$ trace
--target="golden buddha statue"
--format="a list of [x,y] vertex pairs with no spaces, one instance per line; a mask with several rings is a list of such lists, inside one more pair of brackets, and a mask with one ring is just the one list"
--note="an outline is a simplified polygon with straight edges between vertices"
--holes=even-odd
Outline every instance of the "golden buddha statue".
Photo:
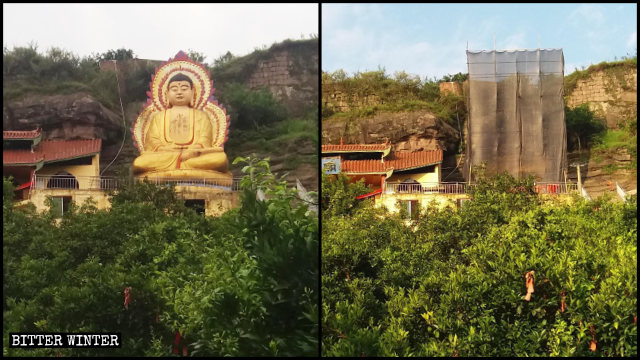
[[176,178],[183,179],[188,178],[231,179],[231,174],[228,170],[228,160],[222,146],[226,139],[228,120],[226,114],[209,95],[211,91],[207,74],[203,72],[202,66],[189,60],[181,51],[174,61],[170,61],[157,71],[151,84],[153,97],[138,118],[133,128],[134,138],[142,154],[134,160],[133,169],[136,177]]

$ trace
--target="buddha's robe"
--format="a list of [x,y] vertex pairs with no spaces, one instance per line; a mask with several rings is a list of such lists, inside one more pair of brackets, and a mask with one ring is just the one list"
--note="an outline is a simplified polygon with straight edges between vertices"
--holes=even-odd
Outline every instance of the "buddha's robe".
[[[134,160],[133,166],[135,174],[160,171],[182,169],[214,170],[222,172],[228,171],[228,160],[221,147],[213,147],[213,129],[209,119],[204,111],[200,110],[189,109],[188,117],[177,122],[172,120],[172,108],[157,113],[153,116],[145,134],[144,150],[139,157]],[[162,149],[161,146],[174,146],[176,149]]]

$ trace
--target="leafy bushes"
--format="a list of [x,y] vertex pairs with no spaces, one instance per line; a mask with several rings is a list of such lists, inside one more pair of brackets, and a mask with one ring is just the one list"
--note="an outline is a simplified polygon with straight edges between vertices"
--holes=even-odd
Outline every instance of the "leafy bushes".
[[[322,272],[323,312],[323,356],[637,356],[637,202],[635,196],[625,203],[614,203],[602,199],[588,202],[576,197],[571,205],[549,204],[540,200],[531,189],[531,179],[517,180],[504,174],[480,181],[472,200],[457,210],[428,207],[419,221],[409,228],[399,215],[363,204],[350,214],[323,213]],[[525,300],[527,289],[524,275],[534,270],[534,291],[529,302]],[[589,349],[595,340],[595,352]]]
[[252,129],[257,130],[265,126],[270,125],[284,119],[287,115],[284,106],[276,100],[268,89],[264,88],[255,91],[247,90],[242,84],[236,83],[225,84],[223,94],[220,98],[223,103],[229,106],[229,111],[233,118],[232,127],[243,129]]
[[[38,214],[32,209],[19,210],[11,207],[12,185],[5,179],[3,187],[3,344],[8,344],[8,332],[122,332],[123,346],[118,349],[3,349],[4,356],[102,356],[106,355],[149,356],[167,356],[173,352],[199,356],[219,356],[318,355],[318,231],[316,218],[307,212],[307,206],[296,200],[295,191],[273,177],[266,162],[249,159],[245,169],[247,176],[243,181],[242,206],[226,213],[219,218],[205,218],[186,208],[171,189],[140,183],[114,194],[111,210],[99,210],[90,204],[73,208],[57,226],[51,213]],[[268,196],[268,200],[256,200],[254,192],[261,188]],[[130,302],[124,307],[124,288],[130,288]],[[178,332],[182,341],[175,349],[171,346]]]
[[565,106],[565,118],[567,130],[567,149],[570,151],[578,150],[590,147],[595,137],[607,129],[603,119],[597,118],[593,112],[589,109],[588,104],[583,104],[571,109]]
[[354,184],[349,184],[350,180],[347,176],[341,173],[333,178],[323,172],[321,184],[322,188],[322,200],[323,216],[349,215],[361,206],[361,202],[355,199],[357,196],[366,194],[370,191],[366,185],[364,185],[364,179]]

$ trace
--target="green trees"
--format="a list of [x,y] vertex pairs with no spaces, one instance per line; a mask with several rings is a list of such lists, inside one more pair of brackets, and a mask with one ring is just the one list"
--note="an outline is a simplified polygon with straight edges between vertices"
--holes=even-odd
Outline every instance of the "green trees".
[[572,109],[565,107],[567,133],[568,149],[569,151],[582,149],[590,147],[590,146],[597,135],[605,131],[606,127],[604,120],[597,118],[593,112],[589,109],[588,104],[583,104]]
[[[317,355],[318,298],[317,279],[318,240],[317,219],[307,212],[307,207],[296,200],[294,192],[273,178],[264,162],[253,161],[245,170],[253,173],[253,180],[244,180],[242,206],[216,218],[205,218],[186,208],[170,189],[142,183],[114,194],[111,210],[99,210],[87,203],[67,213],[57,226],[51,214],[38,215],[31,209],[16,209],[11,206],[12,185],[5,180],[3,190],[3,336],[7,345],[9,332],[122,332],[123,347],[119,349],[61,349],[60,354],[68,356],[115,355],[166,356],[174,352],[172,344],[179,331],[181,339],[175,353],[203,356]],[[11,349],[3,347],[4,356],[28,355],[56,356],[58,349]],[[256,200],[254,193],[258,187],[268,194],[268,200]],[[125,288],[129,288],[130,302],[125,305]]]
[[321,182],[322,190],[322,201],[323,217],[343,215],[350,215],[356,209],[361,206],[362,201],[355,200],[357,196],[367,194],[370,190],[364,183],[364,179],[354,184],[349,184],[349,178],[340,172],[334,179],[323,173]]
[[[399,215],[388,214],[382,209],[364,206],[349,214],[323,217],[322,266],[323,329],[322,353],[328,356],[534,356],[632,356],[637,354],[637,219],[637,203],[634,197],[628,203],[613,203],[602,199],[588,202],[575,198],[572,205],[551,205],[540,200],[531,190],[530,179],[516,180],[504,174],[482,181],[473,194],[473,199],[458,210],[425,208],[418,223],[407,227]],[[535,271],[534,290],[530,301],[526,301],[525,273]],[[596,352],[590,350],[591,342],[595,338]]]
[[232,115],[234,120],[231,124],[234,128],[243,129],[251,129],[258,130],[266,126],[273,125],[278,122],[284,120],[287,116],[286,108],[279,102],[278,102],[267,88],[263,88],[255,91],[247,90],[244,85],[236,83],[231,83],[224,86],[224,95],[221,95],[221,101],[225,104],[229,106],[229,110]]
[[100,54],[94,55],[95,59],[100,62],[101,61],[116,60],[120,61],[132,59],[136,56],[132,49],[119,48],[121,49],[114,50],[112,49]]

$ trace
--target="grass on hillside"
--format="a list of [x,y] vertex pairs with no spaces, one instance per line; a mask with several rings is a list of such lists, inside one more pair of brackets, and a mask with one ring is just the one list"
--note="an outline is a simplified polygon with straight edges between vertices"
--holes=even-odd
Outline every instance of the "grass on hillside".
[[611,164],[604,167],[603,171],[610,174],[619,169],[637,169],[637,133],[636,129],[637,123],[637,118],[626,122],[618,130],[609,129],[597,135],[594,139],[594,144],[592,148],[592,155],[596,162],[602,161],[603,156],[609,155],[614,153],[620,149],[626,149],[627,153],[631,156],[631,162],[627,165],[623,167],[616,164]]

